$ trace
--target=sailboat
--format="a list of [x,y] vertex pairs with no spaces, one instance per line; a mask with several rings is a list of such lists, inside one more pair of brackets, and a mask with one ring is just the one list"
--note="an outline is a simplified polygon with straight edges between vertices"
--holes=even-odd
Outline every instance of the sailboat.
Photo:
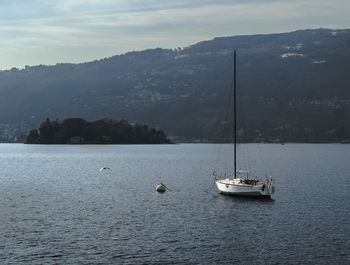
[[234,118],[233,127],[233,141],[234,163],[234,169],[233,176],[228,178],[223,178],[213,173],[216,185],[220,193],[230,195],[247,196],[262,197],[269,198],[274,193],[275,187],[275,182],[273,177],[266,177],[266,181],[261,181],[257,179],[249,177],[250,172],[246,170],[237,170],[237,117],[236,84],[236,50],[234,50],[234,75],[233,86],[234,108],[233,112]]

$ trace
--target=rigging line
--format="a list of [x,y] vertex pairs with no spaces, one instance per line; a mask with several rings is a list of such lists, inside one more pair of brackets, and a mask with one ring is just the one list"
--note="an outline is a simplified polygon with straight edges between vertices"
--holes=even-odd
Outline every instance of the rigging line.
[[226,124],[229,120],[229,117],[233,110],[232,110],[231,106],[233,103],[232,95],[233,93],[233,85],[234,79],[232,78],[230,85],[230,87],[227,99],[226,107],[224,115],[224,119],[222,123],[221,121],[221,128],[222,126],[221,134],[219,150],[215,164],[215,168],[216,167],[218,166],[218,162],[220,161],[222,153],[222,147],[225,142],[226,142],[225,131]]
[[215,184],[215,179],[213,179],[211,186],[210,186],[205,190],[203,191],[205,192],[209,192],[209,190],[212,190]]
[[241,121],[243,129],[242,137],[243,139],[243,144],[246,150],[245,155],[246,155],[247,163],[249,170],[252,171],[252,167],[250,155],[249,151],[249,147],[248,138],[246,134],[247,132],[247,126],[246,122],[247,118],[246,112],[245,105],[243,102],[242,97],[239,97],[240,106],[241,106],[242,119]]
[[[228,127],[228,132],[230,143],[227,147],[227,153],[230,154],[226,156],[230,158],[227,162],[227,173],[228,171],[230,176],[232,171],[235,179],[237,176],[237,155],[236,157],[237,151],[237,131],[236,108],[236,80],[237,73],[236,64],[236,52],[234,49],[233,54],[233,75],[231,80],[230,89],[231,92],[229,96],[229,100],[230,104],[228,106],[228,115],[226,119]],[[233,146],[233,154],[232,151],[232,144]],[[233,165],[232,163],[233,160]]]
[[[242,97],[243,99],[242,95],[237,97],[238,101],[240,105],[240,112],[241,120],[240,118],[241,127],[243,130],[242,134],[240,136],[242,146],[243,145],[241,149],[245,149],[244,156],[245,154],[245,159],[244,166],[248,165],[247,166],[250,172],[252,172],[252,168],[250,156],[248,148],[248,139],[246,133],[247,135],[246,116],[247,118],[245,105],[243,102]],[[240,83],[238,79],[239,84],[240,86]]]
[[[269,176],[273,176],[274,174],[273,169],[276,167],[272,166],[270,157],[269,155],[269,159],[264,159],[265,165],[267,161],[267,163],[268,167],[266,171],[268,175]],[[267,145],[270,146],[271,146],[271,144]]]
[[[260,169],[260,173],[261,171],[262,168],[261,168],[263,164],[262,161],[263,161],[262,156],[261,144],[263,143],[259,142],[257,144],[256,142],[257,150],[257,156],[259,160],[260,161],[258,161],[260,165],[259,167]],[[264,170],[266,173],[265,169],[266,168],[263,168]],[[265,164],[264,164],[265,166],[267,165]]]

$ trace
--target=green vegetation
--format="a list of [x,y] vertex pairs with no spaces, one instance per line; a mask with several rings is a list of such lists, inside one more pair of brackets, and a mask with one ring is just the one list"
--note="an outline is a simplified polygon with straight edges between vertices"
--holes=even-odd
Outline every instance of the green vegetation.
[[41,123],[39,130],[34,129],[29,132],[26,143],[31,144],[168,144],[172,142],[167,137],[162,130],[157,130],[141,124],[132,124],[125,120],[121,120],[117,121],[109,119],[105,119],[89,122],[80,118],[69,118],[62,121],[51,121],[48,117],[45,122]]
[[14,69],[0,72],[0,138],[7,140],[35,128],[47,117],[56,117],[62,120],[66,117],[81,117],[87,120],[95,120],[101,117],[109,117],[115,120],[126,119],[161,128],[178,141],[217,141],[221,139],[222,124],[225,114],[229,89],[232,81],[233,62],[232,51],[236,47],[238,68],[237,74],[239,122],[238,126],[246,141],[253,142],[350,142],[350,30],[315,29],[278,34],[224,37],[198,43],[183,49],[155,49],[129,53],[87,63],[77,64],[59,64],[52,66],[29,66],[22,70]]

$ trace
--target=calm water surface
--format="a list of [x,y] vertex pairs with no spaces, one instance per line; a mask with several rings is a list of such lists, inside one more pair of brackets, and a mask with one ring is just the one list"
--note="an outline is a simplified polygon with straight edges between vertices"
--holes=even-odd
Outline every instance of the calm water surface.
[[[247,199],[220,195],[214,186],[211,174],[214,169],[227,167],[217,154],[222,152],[220,145],[202,144],[162,145],[57,146],[9,144],[0,144],[0,264],[242,264],[350,264],[350,145],[329,144],[325,145],[291,144],[282,145],[262,144],[240,145],[247,150],[252,164],[247,165],[256,173],[277,175],[277,190],[272,200]],[[172,191],[161,194],[155,193],[155,186],[161,182],[165,183]],[[102,166],[109,166],[112,170],[99,172]]]

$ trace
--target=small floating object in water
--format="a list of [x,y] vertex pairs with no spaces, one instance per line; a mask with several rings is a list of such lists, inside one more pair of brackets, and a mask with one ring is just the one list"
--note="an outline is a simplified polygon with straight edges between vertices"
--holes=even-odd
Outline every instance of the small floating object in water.
[[156,191],[159,192],[165,192],[168,188],[162,183],[160,183],[160,184],[156,186]]
[[108,167],[103,167],[99,169],[99,171],[108,170],[110,170],[110,168]]
[[156,186],[156,191],[159,192],[165,192],[166,190],[166,188],[162,183]]

